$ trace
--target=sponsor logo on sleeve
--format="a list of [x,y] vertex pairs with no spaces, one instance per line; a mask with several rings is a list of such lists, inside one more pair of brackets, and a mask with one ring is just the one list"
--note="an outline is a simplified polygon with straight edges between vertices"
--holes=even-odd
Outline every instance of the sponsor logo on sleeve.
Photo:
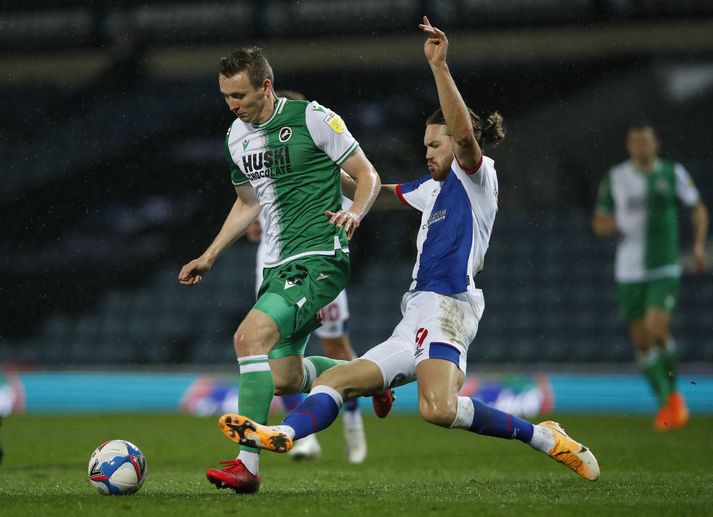
[[330,127],[334,132],[340,134],[344,132],[346,128],[346,126],[343,120],[340,116],[335,113],[330,111],[327,115],[324,120]]

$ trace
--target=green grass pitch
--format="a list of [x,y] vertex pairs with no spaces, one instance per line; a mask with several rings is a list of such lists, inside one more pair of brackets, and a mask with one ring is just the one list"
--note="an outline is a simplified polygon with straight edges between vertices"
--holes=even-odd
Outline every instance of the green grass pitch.
[[[143,415],[14,416],[4,419],[0,437],[6,458],[0,468],[0,516],[57,515],[184,515],[307,516],[456,515],[701,515],[713,513],[713,455],[713,417],[695,417],[685,429],[665,434],[653,432],[649,416],[559,416],[559,421],[571,435],[587,444],[597,455],[603,474],[599,482],[588,482],[524,444],[431,427],[414,416],[394,416],[382,421],[367,416],[369,455],[365,464],[355,466],[344,463],[340,422],[320,436],[324,455],[317,461],[297,463],[285,455],[263,453],[261,493],[242,497],[228,490],[217,490],[205,480],[204,470],[234,456],[235,446],[220,435],[214,418],[151,414]],[[98,495],[86,479],[86,466],[92,450],[103,441],[115,437],[135,442],[147,456],[149,468],[146,484],[138,494],[121,498]]]

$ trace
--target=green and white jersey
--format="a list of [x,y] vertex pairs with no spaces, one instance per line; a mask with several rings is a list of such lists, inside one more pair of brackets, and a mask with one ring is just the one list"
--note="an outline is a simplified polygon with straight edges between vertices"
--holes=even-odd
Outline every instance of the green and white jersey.
[[616,280],[624,283],[645,281],[668,277],[680,277],[677,199],[690,208],[699,201],[699,194],[685,168],[680,164],[657,159],[649,173],[638,170],[630,160],[612,168],[600,186],[597,202],[597,211],[614,215],[620,236],[616,254],[615,272]]
[[230,166],[232,183],[237,186],[249,182],[254,188],[261,203],[264,222],[265,267],[275,267],[297,258],[312,255],[332,255],[340,249],[348,252],[348,241],[343,229],[330,225],[324,213],[328,210],[336,212],[341,208],[342,200],[340,166],[358,147],[358,143],[349,132],[340,116],[316,102],[280,98],[275,105],[275,111],[270,119],[260,124],[247,124],[238,119],[233,122],[226,137],[226,151]]

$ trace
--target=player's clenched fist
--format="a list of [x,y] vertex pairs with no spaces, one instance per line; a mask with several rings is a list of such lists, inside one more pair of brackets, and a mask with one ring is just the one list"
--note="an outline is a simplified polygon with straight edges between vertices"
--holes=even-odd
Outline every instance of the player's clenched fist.
[[178,276],[179,282],[184,285],[193,285],[197,284],[202,280],[202,276],[212,267],[208,260],[202,257],[197,258],[199,259],[195,259],[183,266]]

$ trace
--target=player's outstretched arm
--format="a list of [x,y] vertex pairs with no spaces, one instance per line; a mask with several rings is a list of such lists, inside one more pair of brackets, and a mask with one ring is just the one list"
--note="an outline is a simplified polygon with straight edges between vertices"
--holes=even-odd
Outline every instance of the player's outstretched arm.
[[604,177],[599,186],[596,199],[595,210],[592,221],[592,228],[596,236],[603,237],[616,235],[618,231],[614,214],[615,210],[615,201],[612,193],[611,180],[611,172]]
[[217,258],[225,249],[242,235],[259,214],[260,210],[259,201],[251,184],[247,183],[236,187],[237,198],[217,236],[211,244],[202,255],[183,266],[178,276],[179,282],[184,285],[196,285],[202,280],[202,276],[210,269]]
[[381,184],[380,177],[361,149],[357,149],[342,165],[342,169],[356,184],[353,197],[353,203],[348,211],[339,211],[335,213],[328,211],[324,214],[330,218],[330,223],[339,227],[343,226],[348,238],[352,238],[354,232],[358,227],[361,221],[371,208],[379,192]]
[[694,266],[696,272],[704,272],[706,265],[706,255],[705,251],[708,228],[709,221],[708,210],[701,200],[693,208],[691,214],[691,219],[693,227],[694,239]]
[[[404,203],[400,201],[396,192],[397,184],[381,184],[379,193],[371,208],[373,210],[381,211],[382,210],[392,210],[409,209]],[[342,171],[341,177],[342,191],[346,198],[353,200],[357,184],[349,175]]]
[[448,40],[444,32],[432,26],[428,18],[424,16],[423,23],[418,26],[428,36],[424,46],[424,52],[433,73],[437,88],[440,106],[455,145],[455,153],[461,165],[467,169],[472,169],[478,166],[482,157],[482,152],[476,138],[468,110],[451,75],[446,61],[448,46]]

